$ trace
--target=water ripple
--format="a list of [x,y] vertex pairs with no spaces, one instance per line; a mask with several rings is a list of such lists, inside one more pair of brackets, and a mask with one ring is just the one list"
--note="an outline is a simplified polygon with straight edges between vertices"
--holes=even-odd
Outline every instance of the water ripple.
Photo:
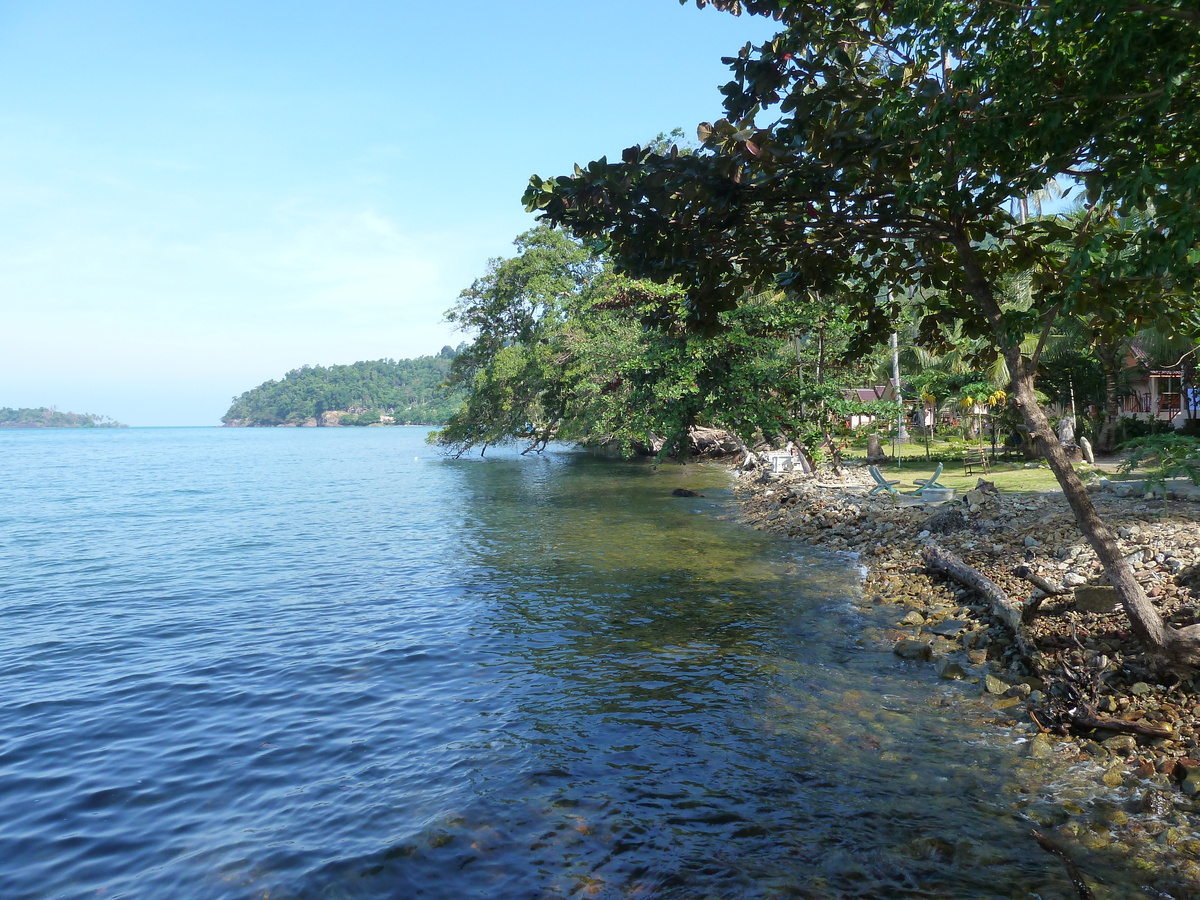
[[[0,672],[0,897],[10,900],[107,897],[186,900],[347,898],[754,897],[869,898],[1066,896],[1062,874],[1032,858],[1017,806],[1002,799],[1015,750],[1005,739],[965,741],[960,718],[928,702],[931,690],[887,655],[859,645],[865,622],[847,601],[857,573],[845,559],[784,554],[776,544],[703,513],[721,511],[724,473],[599,463],[568,454],[475,461],[426,460],[420,434],[402,429],[229,430],[132,429],[116,432],[0,433]],[[702,487],[710,498],[684,504],[669,496],[674,486]]]

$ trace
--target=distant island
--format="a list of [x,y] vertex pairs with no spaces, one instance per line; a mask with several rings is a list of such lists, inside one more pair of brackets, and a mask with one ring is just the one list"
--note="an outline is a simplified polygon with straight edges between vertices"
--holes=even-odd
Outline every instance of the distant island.
[[221,421],[226,427],[368,426],[373,425],[443,425],[461,405],[465,396],[461,391],[448,392],[443,386],[457,351],[447,345],[437,355],[397,360],[387,359],[326,367],[306,365],[288,372],[280,381],[270,380],[236,397]]
[[122,428],[127,426],[103,416],[87,413],[82,414],[58,411],[55,407],[23,408],[5,408],[0,408],[0,428]]

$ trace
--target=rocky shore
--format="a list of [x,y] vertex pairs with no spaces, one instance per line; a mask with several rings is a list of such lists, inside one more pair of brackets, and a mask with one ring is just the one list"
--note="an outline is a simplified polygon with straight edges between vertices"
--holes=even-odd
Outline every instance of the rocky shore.
[[[1126,803],[1088,811],[1078,791],[1065,801],[1063,820],[1049,823],[1084,847],[1159,857],[1185,883],[1200,886],[1200,676],[1188,679],[1157,673],[1130,630],[1128,620],[1060,493],[1000,494],[985,484],[950,503],[931,506],[910,495],[869,494],[873,484],[865,468],[846,468],[841,475],[746,475],[738,486],[744,517],[753,525],[821,548],[854,553],[867,571],[861,602],[889,612],[892,626],[882,638],[900,656],[945,678],[959,680],[993,707],[995,724],[1020,734],[1032,760],[1065,769],[1075,764],[1100,790],[1119,791]],[[1096,482],[1093,495],[1098,511],[1116,532],[1149,596],[1173,625],[1192,625],[1200,616],[1200,503],[1156,499]],[[926,569],[921,554],[933,547],[948,551],[995,583],[1013,599],[1040,605],[1024,628],[1024,653],[1019,651],[1012,632],[977,593]],[[1105,728],[1066,727],[1056,710],[1086,708]]]

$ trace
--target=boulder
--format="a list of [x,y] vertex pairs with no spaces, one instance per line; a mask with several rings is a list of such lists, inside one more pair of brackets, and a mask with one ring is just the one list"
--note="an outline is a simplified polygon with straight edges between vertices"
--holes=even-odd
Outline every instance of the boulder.
[[1121,734],[1108,738],[1101,742],[1102,746],[1111,754],[1123,756],[1131,756],[1137,752],[1138,748],[1137,740],[1131,735]]
[[1074,588],[1076,607],[1079,611],[1101,614],[1113,613],[1120,606],[1120,599],[1114,587],[1102,585],[1080,585]]
[[1002,695],[1006,693],[1011,686],[1008,682],[992,674],[987,674],[984,679],[984,689],[986,693],[997,695]]
[[1035,759],[1048,759],[1053,757],[1055,753],[1053,744],[1050,738],[1045,734],[1039,733],[1032,738],[1029,747],[1029,756]]
[[894,653],[902,659],[913,661],[930,661],[934,650],[930,644],[914,640],[906,639],[898,642],[894,647]]
[[958,661],[950,658],[945,658],[938,668],[938,674],[942,679],[951,680],[962,680],[968,677],[967,669]]
[[970,513],[998,505],[999,495],[993,483],[979,479],[977,487],[963,494],[961,500]]
[[1088,465],[1095,465],[1095,461],[1094,452],[1091,443],[1085,438],[1081,437],[1079,440],[1079,446],[1084,458]]

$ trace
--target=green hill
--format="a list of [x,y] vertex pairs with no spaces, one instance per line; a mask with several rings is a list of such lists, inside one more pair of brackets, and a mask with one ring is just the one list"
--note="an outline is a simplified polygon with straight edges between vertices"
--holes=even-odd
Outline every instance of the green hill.
[[0,428],[76,428],[99,427],[127,427],[106,417],[93,414],[82,414],[58,411],[54,408],[6,408],[0,408]]
[[279,381],[271,380],[236,397],[221,421],[228,426],[259,427],[317,425],[417,424],[441,425],[460,407],[464,395],[460,392],[449,392],[442,386],[457,351],[446,345],[437,356],[424,356],[413,359],[367,361],[335,366],[306,366],[290,371]]

